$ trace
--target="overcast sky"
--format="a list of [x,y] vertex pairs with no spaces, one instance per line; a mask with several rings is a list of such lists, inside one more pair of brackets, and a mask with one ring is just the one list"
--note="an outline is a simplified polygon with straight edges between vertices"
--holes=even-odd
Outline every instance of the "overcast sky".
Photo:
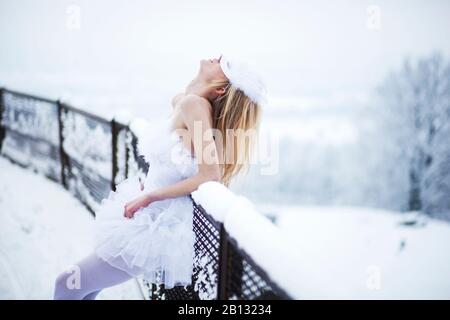
[[[85,95],[105,99],[119,92],[138,101],[143,92],[147,99],[158,102],[181,90],[197,72],[199,59],[229,52],[251,61],[265,78],[271,97],[278,99],[311,99],[326,97],[338,100],[366,94],[377,84],[392,67],[397,67],[405,56],[418,56],[438,50],[449,56],[450,0],[384,1],[260,1],[150,1],[89,0],[85,1],[41,0],[0,0],[0,85],[47,95],[70,96]],[[80,12],[79,26],[76,17],[78,8]]]

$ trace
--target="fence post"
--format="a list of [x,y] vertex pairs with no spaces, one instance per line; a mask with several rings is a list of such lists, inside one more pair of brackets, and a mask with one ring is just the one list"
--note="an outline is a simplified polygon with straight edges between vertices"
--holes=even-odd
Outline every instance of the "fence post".
[[228,268],[228,236],[223,223],[221,223],[220,226],[219,237],[220,235],[219,246],[219,259],[218,282],[218,300],[228,300],[227,284],[228,278],[227,274]]
[[2,150],[2,146],[5,135],[5,129],[2,124],[3,118],[3,113],[5,108],[4,105],[4,93],[5,89],[4,88],[0,88],[0,151]]
[[117,125],[115,120],[114,117],[111,121],[111,128],[112,140],[111,138],[112,144],[112,169],[111,188],[114,192],[116,189],[115,181],[118,170],[117,151]]
[[57,103],[58,123],[59,147],[60,164],[61,170],[61,182],[65,189],[68,189],[65,177],[65,171],[66,165],[64,149],[63,142],[64,144],[63,127],[63,119],[62,121],[63,113],[63,106],[60,100],[58,100]]
[[130,132],[130,127],[127,125],[125,129],[125,179],[128,178],[129,172],[129,159],[130,145],[128,142],[129,137],[131,133]]

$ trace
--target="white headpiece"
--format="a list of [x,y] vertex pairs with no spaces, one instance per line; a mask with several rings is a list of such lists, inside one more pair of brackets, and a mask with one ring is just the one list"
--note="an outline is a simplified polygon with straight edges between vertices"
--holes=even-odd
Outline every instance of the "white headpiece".
[[230,59],[230,57],[222,55],[220,61],[220,63],[222,70],[231,83],[233,85],[244,92],[251,100],[261,105],[266,102],[266,97],[267,93],[265,85],[259,75],[252,70],[248,65],[240,61],[234,59]]

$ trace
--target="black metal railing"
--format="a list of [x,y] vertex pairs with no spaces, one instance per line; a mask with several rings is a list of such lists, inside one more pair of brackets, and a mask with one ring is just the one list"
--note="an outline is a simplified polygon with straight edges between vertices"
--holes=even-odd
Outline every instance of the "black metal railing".
[[[151,167],[137,151],[137,138],[128,126],[113,119],[109,121],[101,117],[61,102],[1,88],[0,93],[0,154],[11,161],[22,166],[34,169],[52,180],[60,183],[76,197],[94,214],[96,207],[116,185],[131,175],[145,175]],[[189,300],[208,299],[284,299],[290,298],[245,251],[240,248],[237,241],[229,236],[222,223],[218,222],[199,205],[193,201],[193,228],[196,238],[194,246],[195,254],[193,269],[192,284],[186,287],[176,287],[166,290],[163,285],[150,284],[144,281],[142,286],[148,289],[146,294],[149,299],[185,299]]]
[[263,269],[243,250],[239,246],[237,241],[229,236],[222,223],[217,222],[213,217],[204,210],[202,206],[194,201],[193,228],[197,239],[194,245],[195,253],[192,286],[185,287],[176,287],[172,289],[164,290],[164,286],[151,286],[154,299],[180,299],[189,300],[193,299],[246,300],[288,299],[292,298],[271,279]]

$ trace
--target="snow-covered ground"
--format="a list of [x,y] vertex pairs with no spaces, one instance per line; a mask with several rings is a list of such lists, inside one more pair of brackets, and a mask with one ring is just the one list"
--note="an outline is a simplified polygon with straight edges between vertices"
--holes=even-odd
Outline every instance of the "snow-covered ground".
[[401,214],[387,211],[364,208],[348,207],[280,207],[276,223],[291,245],[299,255],[299,259],[307,256],[312,260],[305,263],[314,267],[315,284],[323,289],[324,297],[367,299],[450,299],[450,223],[429,219],[421,214],[413,213]]
[[[91,252],[93,248],[93,218],[81,203],[59,185],[39,175],[12,164],[0,156],[0,299],[52,299],[53,289],[55,279],[60,272],[64,271],[66,267],[78,261]],[[142,299],[137,282],[133,279],[121,285],[106,289],[99,294],[98,299]]]

